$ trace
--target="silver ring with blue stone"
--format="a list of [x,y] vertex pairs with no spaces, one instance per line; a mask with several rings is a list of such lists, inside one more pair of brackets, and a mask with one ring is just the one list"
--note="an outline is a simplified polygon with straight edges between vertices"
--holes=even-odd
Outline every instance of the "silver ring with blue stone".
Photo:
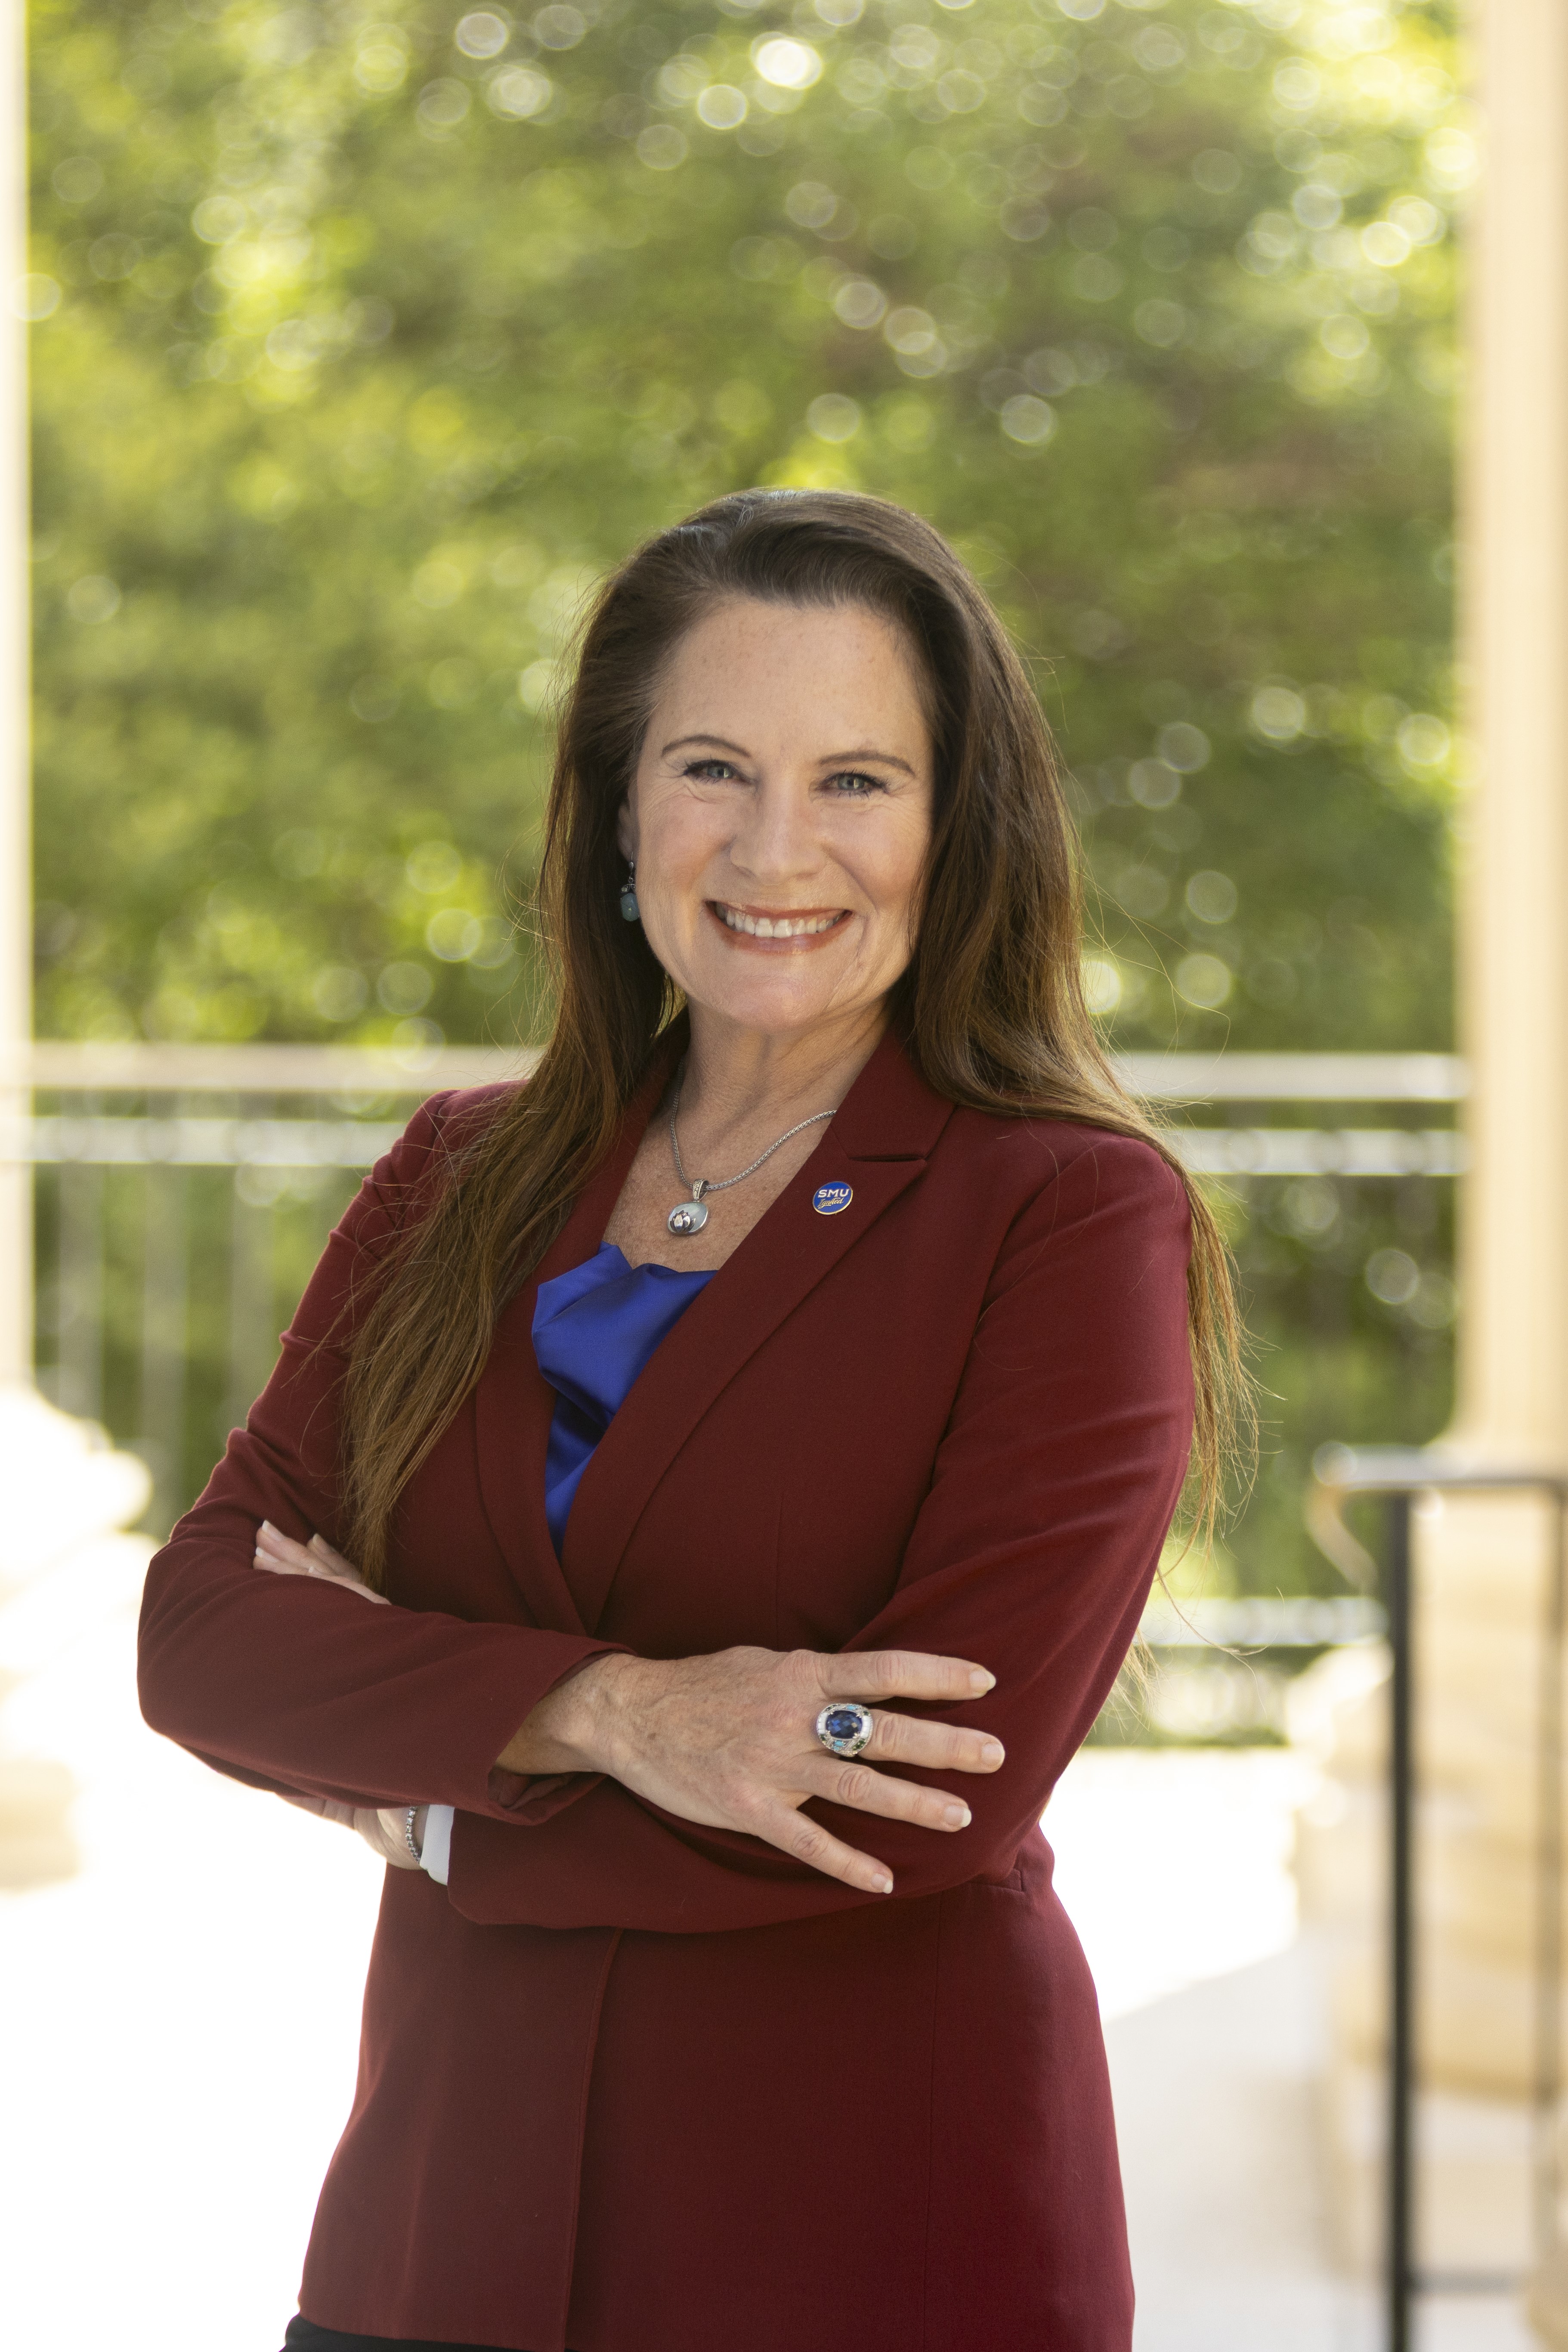
[[817,1739],[829,1753],[841,1758],[852,1758],[859,1756],[870,1743],[875,1727],[873,1715],[869,1709],[858,1702],[834,1702],[824,1707],[816,1719],[815,1730]]

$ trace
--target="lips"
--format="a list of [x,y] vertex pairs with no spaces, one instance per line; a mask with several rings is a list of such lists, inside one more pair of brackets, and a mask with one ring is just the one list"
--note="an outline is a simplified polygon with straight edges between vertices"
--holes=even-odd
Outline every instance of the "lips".
[[761,915],[721,902],[710,902],[715,916],[731,930],[759,939],[784,939],[820,937],[847,919],[847,909],[811,910],[795,914]]

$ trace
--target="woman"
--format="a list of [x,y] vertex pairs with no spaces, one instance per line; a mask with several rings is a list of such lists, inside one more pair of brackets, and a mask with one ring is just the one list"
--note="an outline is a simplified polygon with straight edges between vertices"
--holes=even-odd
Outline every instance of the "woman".
[[749,2352],[1127,2352],[1132,2297],[1096,1997],[1037,1824],[1131,1641],[1188,1465],[1195,1401],[1200,1480],[1211,1496],[1235,1341],[1224,1250],[1173,1157],[1115,1085],[1083,1011],[1075,858],[1053,758],[1026,676],[979,590],[935,532],[900,509],[849,495],[752,492],[721,500],[637,552],[599,597],[562,727],[542,885],[561,964],[560,1015],[534,1079],[427,1103],[333,1234],[263,1399],[148,1577],[141,1684],[148,1720],[226,1771],[365,1828],[390,1864],[366,1994],[358,2096],[322,2192],[289,2344],[334,2352],[388,2341],[545,2352],[682,2352],[715,2336]]

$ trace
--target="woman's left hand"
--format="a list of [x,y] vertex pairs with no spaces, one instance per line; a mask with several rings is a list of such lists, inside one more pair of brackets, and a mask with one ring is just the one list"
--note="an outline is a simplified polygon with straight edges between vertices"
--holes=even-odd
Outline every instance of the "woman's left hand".
[[[351,1563],[316,1534],[306,1546],[287,1538],[267,1521],[259,1527],[253,1565],[276,1574],[310,1577],[356,1592],[370,1601],[385,1604],[385,1597],[371,1590]],[[338,1801],[285,1792],[287,1801],[320,1817],[353,1828],[384,1863],[404,1870],[420,1867],[409,1850],[405,1835],[406,1808],[355,1808]],[[426,1808],[417,1809],[415,1836],[422,1843]]]

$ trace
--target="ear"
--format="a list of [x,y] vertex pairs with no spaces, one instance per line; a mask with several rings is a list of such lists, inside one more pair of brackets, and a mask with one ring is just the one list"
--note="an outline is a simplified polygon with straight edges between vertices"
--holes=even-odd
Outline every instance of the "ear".
[[617,813],[616,832],[617,844],[621,853],[629,862],[634,862],[637,855],[637,831],[629,796],[623,802]]

